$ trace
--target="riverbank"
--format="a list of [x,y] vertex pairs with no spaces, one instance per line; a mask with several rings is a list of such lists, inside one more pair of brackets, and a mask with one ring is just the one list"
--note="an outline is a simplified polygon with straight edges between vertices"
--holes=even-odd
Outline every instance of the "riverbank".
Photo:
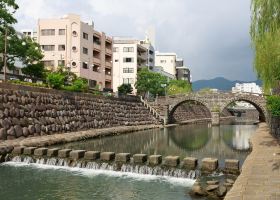
[[250,199],[273,200],[280,199],[280,146],[278,142],[269,132],[269,128],[267,124],[261,123],[257,131],[250,140],[252,147],[252,151],[245,161],[243,165],[241,174],[237,179],[232,188],[226,196],[224,200],[228,200],[243,199],[241,200]]
[[92,129],[84,131],[73,132],[60,134],[47,135],[43,136],[39,136],[24,138],[17,138],[19,139],[1,141],[0,144],[0,154],[5,154],[12,150],[14,148],[12,147],[21,146],[27,146],[42,147],[66,143],[73,142],[90,139],[99,137],[103,137],[113,135],[117,135],[139,131],[164,127],[161,125],[142,125],[138,126],[122,126],[109,128],[97,129]]

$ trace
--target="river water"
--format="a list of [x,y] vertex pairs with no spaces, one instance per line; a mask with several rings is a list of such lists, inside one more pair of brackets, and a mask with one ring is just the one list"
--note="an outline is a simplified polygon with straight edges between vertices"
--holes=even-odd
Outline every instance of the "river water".
[[[45,200],[54,199],[80,200],[81,199],[119,200],[133,199],[146,200],[155,199],[153,200],[191,199],[188,193],[194,181],[189,179],[172,178],[108,171],[84,169],[20,163],[11,162],[0,165],[0,199],[24,200],[35,199]],[[204,125],[189,125],[144,131],[123,135],[103,138],[62,145],[67,148],[105,151],[140,153],[168,155],[178,155],[182,158],[189,156],[194,156],[200,159],[206,157],[217,157],[222,164],[224,158],[232,158],[239,159],[242,164],[248,154],[249,144],[248,140],[255,131],[258,126],[242,125],[223,125],[219,127],[211,127],[206,124]]]

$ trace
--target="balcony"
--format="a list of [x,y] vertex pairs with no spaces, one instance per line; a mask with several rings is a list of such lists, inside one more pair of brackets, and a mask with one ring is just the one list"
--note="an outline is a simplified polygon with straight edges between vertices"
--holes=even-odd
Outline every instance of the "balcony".
[[93,63],[96,64],[100,65],[101,64],[101,60],[99,58],[95,58],[94,56],[93,61]]
[[111,81],[112,80],[112,76],[107,74],[105,74],[105,80],[107,81]]
[[111,55],[112,55],[112,49],[106,48],[105,52],[106,50],[106,54]]
[[101,45],[97,43],[93,43],[93,49],[99,52],[101,51]]
[[112,68],[112,62],[110,61],[106,61],[106,68]]

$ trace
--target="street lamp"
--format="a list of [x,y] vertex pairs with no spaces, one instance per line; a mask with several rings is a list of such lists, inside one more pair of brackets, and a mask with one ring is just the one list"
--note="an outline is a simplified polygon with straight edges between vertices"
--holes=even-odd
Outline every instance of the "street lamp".
[[8,81],[7,80],[7,38],[8,40],[7,36],[8,32],[7,28],[5,28],[4,47],[4,53],[3,57],[4,61],[4,82]]

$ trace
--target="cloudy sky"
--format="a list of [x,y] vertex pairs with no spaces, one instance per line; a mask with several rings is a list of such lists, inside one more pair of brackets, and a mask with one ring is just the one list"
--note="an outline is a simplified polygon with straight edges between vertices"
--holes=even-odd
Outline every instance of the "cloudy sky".
[[17,27],[19,30],[25,28],[36,28],[36,23],[38,18],[43,18],[60,17],[68,13],[73,13],[80,14],[85,21],[93,20],[97,30],[105,32],[111,36],[128,36],[140,39],[144,38],[146,30],[150,27],[154,27],[156,34],[156,49],[162,52],[175,52],[185,60],[185,65],[189,66],[194,80],[203,79],[208,79],[220,76],[233,80],[243,80],[248,81],[256,79],[252,64],[253,62],[253,53],[251,49],[249,32],[250,20],[250,0],[16,0],[20,7],[16,14],[18,21]]

